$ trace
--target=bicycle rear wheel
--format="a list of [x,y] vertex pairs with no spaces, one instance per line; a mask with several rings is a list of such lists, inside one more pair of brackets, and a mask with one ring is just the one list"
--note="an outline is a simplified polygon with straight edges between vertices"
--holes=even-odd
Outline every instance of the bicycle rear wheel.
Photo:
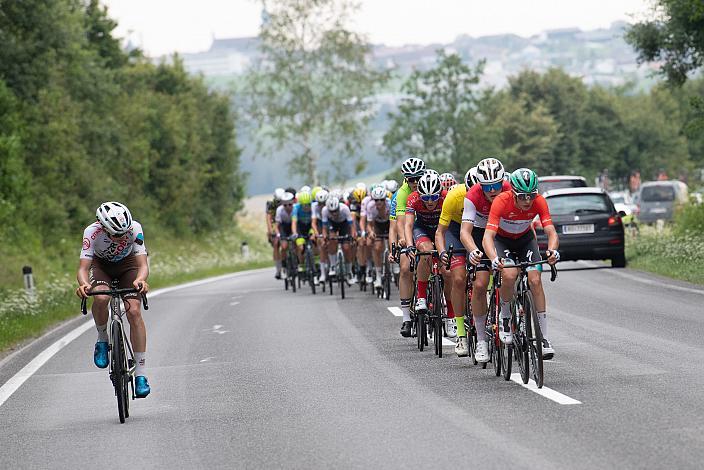
[[112,342],[111,356],[112,364],[112,376],[118,408],[118,414],[120,423],[124,423],[125,419],[128,415],[128,388],[124,349],[121,327],[120,322],[114,321],[111,328]]
[[312,252],[308,245],[306,248],[306,255],[305,259],[306,265],[306,270],[310,287],[314,296],[316,294],[315,271],[314,260]]
[[436,355],[441,358],[442,357],[443,321],[443,294],[442,281],[438,278],[433,279],[432,296],[432,317],[433,335]]
[[513,353],[513,345],[507,345],[500,342],[501,369],[502,369],[503,376],[506,381],[509,381],[511,377],[512,367]]
[[338,252],[338,279],[341,296],[341,300],[345,298],[345,286],[347,274],[345,271],[345,265],[344,258]]
[[388,260],[388,254],[389,253],[385,252],[384,271],[383,281],[384,291],[384,296],[387,301],[390,300],[391,282],[391,266]]
[[418,325],[417,330],[418,350],[423,351],[426,344],[427,338],[427,331],[426,316],[425,312],[421,311],[416,313]]
[[544,381],[544,374],[542,348],[542,334],[538,320],[537,313],[533,301],[532,293],[528,291],[524,299],[524,310],[526,313],[527,329],[530,363],[532,374],[538,388],[542,388]]
[[522,307],[523,303],[516,302],[512,314],[512,320],[516,320],[516,327],[514,330],[513,342],[515,357],[518,363],[521,377],[524,384],[528,384],[530,372],[529,359],[528,330],[529,326],[526,321],[529,317],[529,313],[525,312]]

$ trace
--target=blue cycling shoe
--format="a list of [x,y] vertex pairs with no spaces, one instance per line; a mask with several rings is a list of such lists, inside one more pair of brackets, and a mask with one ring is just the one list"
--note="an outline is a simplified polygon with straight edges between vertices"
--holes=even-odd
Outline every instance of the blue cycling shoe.
[[149,395],[150,391],[150,387],[147,380],[146,376],[137,376],[135,379],[135,394],[136,398],[144,398]]
[[95,365],[99,368],[106,368],[108,365],[108,342],[96,342],[94,352],[94,361]]

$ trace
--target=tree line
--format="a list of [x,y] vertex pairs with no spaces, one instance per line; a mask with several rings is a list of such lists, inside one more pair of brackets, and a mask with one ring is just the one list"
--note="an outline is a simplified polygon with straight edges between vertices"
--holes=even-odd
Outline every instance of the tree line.
[[149,220],[148,230],[162,229],[177,235],[211,230],[230,218],[243,196],[243,177],[239,171],[239,150],[235,145],[234,118],[228,96],[210,91],[200,78],[188,76],[181,63],[152,65],[139,50],[125,51],[111,32],[117,26],[97,0],[29,0],[17,2],[0,2],[0,177],[0,234],[4,246],[39,246],[57,238],[77,235],[93,218],[99,201],[116,200],[126,203],[138,220]]

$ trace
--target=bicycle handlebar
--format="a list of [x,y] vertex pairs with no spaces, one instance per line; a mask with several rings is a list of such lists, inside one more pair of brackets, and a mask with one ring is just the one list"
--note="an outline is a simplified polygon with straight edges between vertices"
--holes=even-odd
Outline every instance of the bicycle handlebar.
[[[133,287],[129,288],[121,288],[102,291],[87,292],[87,296],[106,295],[116,297],[120,297],[124,294],[139,293],[139,290]],[[82,297],[81,302],[81,310],[83,315],[87,315],[87,299]],[[141,295],[145,311],[149,309],[148,302],[146,294],[142,293]]]
[[[532,266],[542,265],[548,263],[547,259],[534,262],[528,262],[516,263],[508,265],[503,266],[504,269],[509,268],[521,269],[523,271]],[[555,265],[550,265],[551,273],[551,282],[555,281],[557,277],[557,269]],[[511,259],[509,258],[501,258],[502,262],[505,259]]]

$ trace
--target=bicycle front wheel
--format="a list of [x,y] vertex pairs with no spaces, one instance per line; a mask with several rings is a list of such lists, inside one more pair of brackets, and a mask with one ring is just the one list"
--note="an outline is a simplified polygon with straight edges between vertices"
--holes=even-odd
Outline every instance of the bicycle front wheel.
[[111,359],[112,376],[118,408],[118,414],[120,423],[124,423],[128,413],[127,409],[128,403],[128,397],[127,390],[128,388],[124,349],[121,327],[121,325],[118,321],[112,322],[111,334],[112,338]]
[[532,293],[528,291],[524,299],[524,310],[526,313],[526,328],[528,339],[530,365],[533,377],[538,388],[542,388],[544,383],[544,375],[542,347],[542,336],[536,310],[534,306]]

